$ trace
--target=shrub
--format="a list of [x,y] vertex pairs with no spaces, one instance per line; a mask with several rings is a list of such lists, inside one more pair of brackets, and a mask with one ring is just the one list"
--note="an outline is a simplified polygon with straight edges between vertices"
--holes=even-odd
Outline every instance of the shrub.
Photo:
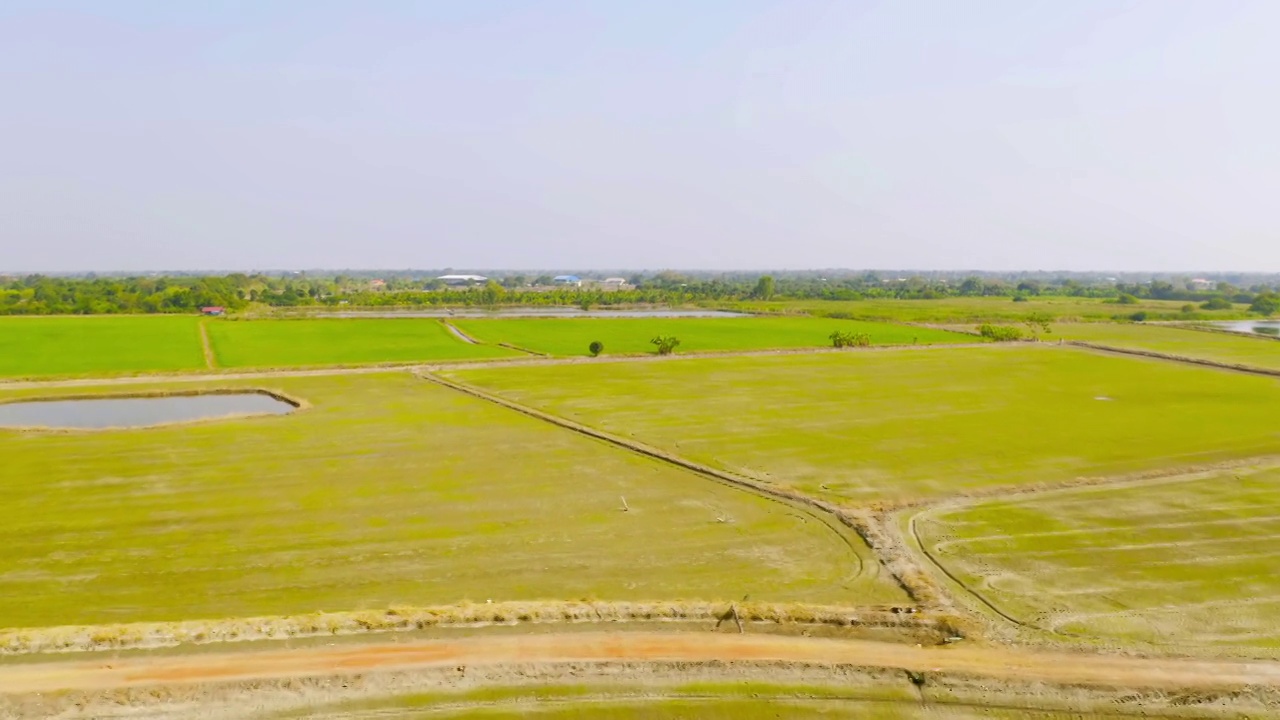
[[1118,304],[1137,304],[1138,300],[1135,296],[1125,293],[1121,293],[1115,302]]
[[592,357],[595,357],[600,355],[604,348],[603,343],[599,341],[594,341],[589,344],[589,351]]
[[1021,295],[1015,295],[1012,299],[1013,302],[1028,302],[1027,296]]
[[1022,330],[1016,327],[985,324],[979,327],[979,334],[983,337],[990,339],[997,342],[1008,342],[1021,340],[1024,334]]
[[1135,322],[1144,322],[1148,317],[1146,311],[1138,311],[1128,316],[1128,320]]
[[1181,312],[1185,314],[1195,313],[1196,308],[1194,304],[1186,304],[1181,307]]
[[680,340],[673,336],[658,336],[649,341],[657,347],[657,351],[659,355],[668,355],[673,353],[676,347],[680,344]]
[[1200,305],[1201,308],[1207,310],[1229,310],[1233,308],[1233,304],[1228,299],[1220,297],[1215,297]]
[[1249,308],[1250,312],[1261,314],[1265,316],[1269,316],[1274,314],[1280,310],[1280,296],[1269,294],[1262,294],[1255,299]]
[[869,334],[846,332],[837,330],[828,337],[832,342],[833,347],[837,348],[852,347],[865,347],[870,346],[871,342]]

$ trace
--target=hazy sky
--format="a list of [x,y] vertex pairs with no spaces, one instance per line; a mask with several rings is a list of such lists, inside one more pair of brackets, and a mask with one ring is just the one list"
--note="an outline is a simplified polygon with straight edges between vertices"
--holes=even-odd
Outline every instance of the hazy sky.
[[965,0],[880,2],[783,0],[431,2],[0,0],[0,270],[515,267],[1055,269],[1280,270],[1280,1]]

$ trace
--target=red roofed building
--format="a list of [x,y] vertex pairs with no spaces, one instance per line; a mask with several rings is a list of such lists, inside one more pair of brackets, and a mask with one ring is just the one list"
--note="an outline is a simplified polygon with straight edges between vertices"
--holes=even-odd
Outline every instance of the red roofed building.
[[225,308],[221,306],[209,306],[200,308],[203,315],[214,316],[219,316],[225,314]]

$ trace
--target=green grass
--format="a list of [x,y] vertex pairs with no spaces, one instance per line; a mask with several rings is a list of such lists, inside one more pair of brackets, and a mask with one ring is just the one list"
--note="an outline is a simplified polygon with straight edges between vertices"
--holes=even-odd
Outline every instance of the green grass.
[[[908,683],[905,673],[884,673],[875,678],[851,676],[841,685],[796,686],[745,681],[690,684],[673,688],[660,685],[491,687],[468,691],[440,692],[370,700],[313,704],[303,711],[285,711],[270,716],[278,720],[325,720],[355,717],[373,717],[406,720],[413,718],[441,718],[479,720],[530,718],[545,720],[588,718],[595,720],[667,720],[674,719],[772,720],[776,718],[807,720],[844,718],[862,720],[963,720],[1032,718],[1038,720],[1079,720],[1117,716],[1109,712],[1096,714],[1090,710],[1095,704],[1111,710],[1107,703],[1057,697],[1046,687],[1039,698],[1020,696],[1013,691],[1003,696],[998,681],[975,691],[962,685],[960,692],[930,686],[927,703],[921,701],[921,692]],[[1230,715],[1230,708],[1217,708],[1218,712],[1181,714],[1176,717],[1213,717]],[[1145,707],[1142,718],[1165,717]],[[1064,710],[1074,704],[1081,708]]]
[[0,377],[21,377],[118,374],[138,372],[191,370],[205,368],[199,333],[198,318],[186,316],[59,316],[55,317],[0,317]]
[[1280,405],[1280,383],[1273,379],[1154,360],[1120,357],[1049,345],[975,348],[869,351],[782,357],[717,358],[569,366],[451,369],[447,375],[530,405],[730,471],[810,493],[859,501],[934,498],[973,490],[1167,468],[1280,452],[1274,409]]
[[1275,571],[1278,555],[1275,541],[1280,533],[1280,469],[1259,472],[1224,474],[1217,477],[1121,487],[1094,487],[928,512],[914,520],[920,539],[938,561],[969,587],[1009,615],[1047,630],[1127,642],[1193,644],[1280,649],[1280,577]]
[[[0,430],[1,487],[7,516],[0,528],[0,625],[17,627],[271,615],[410,605],[541,599],[740,599],[860,604],[905,601],[900,591],[880,577],[865,545],[803,512],[609,446],[402,373],[170,384],[157,388],[264,387],[308,400],[314,407],[290,415],[221,421],[129,431],[24,433]],[[0,391],[1,399],[86,392],[80,389]],[[632,510],[620,511],[622,495]]]
[[[1151,319],[1184,319],[1181,310],[1186,301],[1143,300],[1131,305],[1109,303],[1102,299],[1066,297],[1032,297],[1024,302],[1014,302],[1010,297],[956,297],[931,300],[874,299],[850,301],[794,300],[762,302],[758,301],[730,304],[728,307],[756,311],[790,313],[802,312],[817,315],[867,320],[938,323],[943,324],[993,322],[1020,322],[1031,314],[1045,314],[1061,322],[1110,320],[1117,315],[1127,316],[1140,311],[1148,313]],[[1199,319],[1216,320],[1248,317],[1247,305],[1236,305],[1233,310],[1215,311],[1195,310]]]
[[333,319],[214,321],[208,323],[208,333],[219,366],[231,368],[254,367],[288,367],[475,359],[515,356],[520,353],[492,346],[468,344],[455,336],[439,321],[434,319]]
[[1280,342],[1264,338],[1255,338],[1158,325],[1140,324],[1114,324],[1095,323],[1055,325],[1045,339],[1060,338],[1084,341],[1123,348],[1151,351],[1233,364],[1247,365],[1270,369],[1280,370]]
[[831,347],[830,334],[836,330],[868,334],[873,344],[919,344],[974,342],[974,338],[956,333],[884,323],[867,323],[819,318],[793,317],[751,317],[747,318],[547,318],[458,320],[454,323],[474,338],[491,343],[503,342],[539,352],[561,356],[588,355],[588,345],[597,339],[604,344],[606,354],[654,353],[656,348],[649,341],[657,335],[674,335],[682,341],[676,352],[719,351]]

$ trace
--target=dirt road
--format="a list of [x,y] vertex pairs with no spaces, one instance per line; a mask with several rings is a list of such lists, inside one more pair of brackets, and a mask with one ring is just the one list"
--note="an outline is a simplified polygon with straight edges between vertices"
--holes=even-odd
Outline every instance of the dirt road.
[[1157,659],[969,646],[925,647],[870,641],[814,639],[784,636],[606,632],[579,634],[477,637],[407,643],[350,645],[280,650],[268,650],[0,666],[0,693],[44,693],[62,690],[105,690],[134,687],[217,682],[241,682],[447,667],[642,661],[685,662],[738,661],[836,664],[973,675],[997,679],[1091,686],[1102,688],[1203,689],[1251,686],[1280,687],[1280,663],[1264,662]]

